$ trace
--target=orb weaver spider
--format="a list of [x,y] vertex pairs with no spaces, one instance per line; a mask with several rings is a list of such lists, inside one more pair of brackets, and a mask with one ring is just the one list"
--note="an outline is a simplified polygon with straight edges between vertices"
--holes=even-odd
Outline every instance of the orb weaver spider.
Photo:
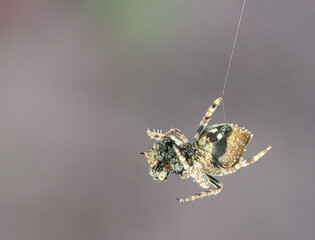
[[217,195],[223,189],[223,184],[214,178],[214,176],[221,176],[233,173],[239,169],[247,166],[257,161],[271,149],[271,145],[262,151],[249,159],[243,159],[243,154],[247,145],[253,136],[248,130],[235,124],[225,123],[217,124],[207,127],[210,118],[217,108],[222,100],[222,96],[214,101],[202,119],[194,138],[193,143],[190,143],[184,134],[179,129],[175,128],[163,134],[161,130],[154,131],[147,130],[146,134],[157,141],[150,150],[149,152],[143,152],[146,158],[150,168],[150,175],[157,181],[164,182],[170,173],[175,173],[183,179],[191,177],[203,188],[208,190],[193,195],[189,197],[176,199],[180,202],[189,202],[206,196]]

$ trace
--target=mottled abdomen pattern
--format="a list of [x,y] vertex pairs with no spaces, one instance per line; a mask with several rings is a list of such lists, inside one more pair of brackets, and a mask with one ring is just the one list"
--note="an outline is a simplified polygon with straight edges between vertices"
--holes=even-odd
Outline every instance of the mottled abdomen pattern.
[[225,168],[231,168],[241,160],[243,159],[242,157],[244,153],[246,145],[247,145],[252,138],[253,135],[246,129],[242,127],[238,127],[237,125],[232,125],[231,123],[232,130],[231,134],[227,137],[227,141],[226,150],[224,154],[219,157],[219,161],[223,166]]
[[252,138],[253,135],[246,129],[233,124],[225,124],[217,124],[210,127],[206,129],[202,132],[200,137],[199,146],[205,154],[210,153],[211,155],[211,162],[214,167],[211,170],[210,174],[215,175],[225,175],[226,171],[223,170],[232,168],[243,159],[243,156],[246,146]]

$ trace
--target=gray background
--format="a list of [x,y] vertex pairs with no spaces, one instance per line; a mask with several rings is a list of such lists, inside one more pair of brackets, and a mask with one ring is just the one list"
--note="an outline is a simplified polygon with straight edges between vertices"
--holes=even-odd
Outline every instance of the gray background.
[[[225,97],[225,107],[228,121],[244,126],[253,132],[255,136],[245,155],[249,157],[272,144],[272,149],[262,160],[235,174],[219,178],[225,189],[212,201],[210,197],[187,204],[178,204],[175,199],[197,193],[202,189],[190,180],[181,180],[171,175],[166,183],[157,183],[149,176],[146,161],[139,152],[147,150],[154,143],[143,132],[148,128],[160,128],[165,131],[176,125],[192,140],[202,116],[212,101],[221,95],[225,75],[242,1],[225,0],[97,1],[20,1],[1,1],[0,46],[0,238],[5,240],[112,239],[311,239],[315,233],[314,180],[315,161],[312,152],[314,148],[314,125],[315,25],[315,2],[311,0],[300,1],[290,0],[250,0],[246,7]],[[223,113],[221,107],[215,114],[212,123],[223,122]]]

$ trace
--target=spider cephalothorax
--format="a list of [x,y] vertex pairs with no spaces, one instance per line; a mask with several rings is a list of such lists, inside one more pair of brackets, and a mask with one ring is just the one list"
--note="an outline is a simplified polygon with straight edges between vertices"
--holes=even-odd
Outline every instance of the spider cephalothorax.
[[252,138],[253,135],[246,129],[233,124],[225,123],[218,124],[207,127],[209,121],[211,116],[221,102],[222,98],[218,98],[214,102],[200,122],[200,126],[195,136],[192,145],[180,130],[175,128],[164,134],[160,131],[153,131],[147,130],[146,134],[159,141],[153,146],[148,153],[144,153],[150,168],[150,174],[156,181],[166,181],[167,177],[170,173],[174,173],[178,175],[182,178],[187,178],[191,177],[203,187],[209,190],[190,196],[192,197],[177,199],[181,202],[186,202],[207,196],[218,194],[224,186],[212,176],[220,176],[233,173],[239,168],[247,166],[256,161],[264,155],[270,150],[271,146],[262,151],[251,158],[244,160],[243,156],[246,146]]

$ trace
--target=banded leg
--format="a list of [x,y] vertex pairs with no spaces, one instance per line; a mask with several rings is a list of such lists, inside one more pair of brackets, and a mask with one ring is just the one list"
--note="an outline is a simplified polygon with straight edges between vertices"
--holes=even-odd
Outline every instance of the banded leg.
[[229,169],[225,169],[223,170],[224,174],[228,174],[236,172],[239,169],[243,167],[245,167],[257,161],[262,157],[270,150],[272,146],[269,146],[264,150],[260,152],[251,158],[249,159],[239,161],[234,167]]
[[190,166],[186,159],[186,157],[180,152],[179,148],[175,145],[173,147],[176,154],[180,162],[184,169],[183,173],[181,173],[181,177],[186,179],[187,178],[190,176]]
[[218,185],[216,189],[211,189],[207,191],[204,191],[186,198],[182,198],[176,199],[180,202],[187,202],[194,201],[194,200],[202,198],[206,196],[216,195],[221,192],[222,188],[223,190],[223,184],[221,183],[216,184]]
[[145,133],[153,139],[160,140],[170,138],[179,146],[189,142],[185,135],[178,129],[176,128],[174,128],[167,132],[168,133],[163,134],[161,130],[154,131],[156,130],[151,131],[148,129]]
[[199,136],[201,132],[207,125],[210,119],[210,118],[217,108],[222,100],[222,97],[218,98],[217,98],[209,108],[202,120],[201,120],[199,128],[194,138],[194,139],[198,139]]

